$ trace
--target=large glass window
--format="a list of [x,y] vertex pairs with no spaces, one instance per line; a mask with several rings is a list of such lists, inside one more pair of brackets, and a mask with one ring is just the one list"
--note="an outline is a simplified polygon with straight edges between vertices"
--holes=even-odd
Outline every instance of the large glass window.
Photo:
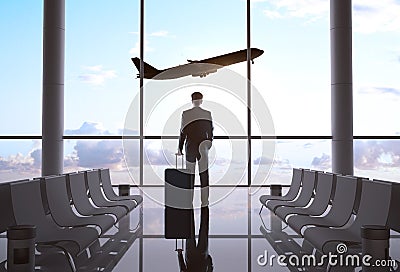
[[1,35],[0,66],[1,81],[0,88],[0,118],[1,122],[0,129],[0,135],[41,135],[41,100],[42,78],[42,36],[43,1],[1,1],[0,6],[0,31]]
[[[139,57],[140,1],[120,0],[118,4],[104,0],[72,1],[66,2],[65,129],[65,171],[110,166],[115,184],[129,180],[133,184],[140,184],[140,172],[142,168],[144,185],[163,185],[163,169],[174,166],[173,154],[176,150],[182,111],[191,107],[190,94],[194,91],[202,91],[205,97],[204,107],[212,111],[214,120],[214,160],[210,170],[213,185],[248,185],[247,175],[251,174],[251,184],[256,185],[267,184],[271,181],[287,182],[291,167],[307,167],[323,170],[330,170],[330,140],[321,139],[308,140],[298,136],[330,136],[330,91],[329,2],[317,1],[311,6],[304,2],[251,1],[251,46],[265,51],[251,67],[252,82],[256,88],[252,90],[252,117],[247,116],[247,87],[244,80],[239,86],[237,96],[222,88],[201,84],[168,89],[170,83],[178,80],[159,81],[152,86],[151,80],[144,80],[143,105],[140,106],[138,71],[129,58]],[[0,67],[2,76],[0,99],[4,104],[0,107],[2,144],[1,162],[2,180],[10,179],[11,164],[25,160],[28,166],[34,161],[35,168],[29,177],[39,173],[41,117],[43,1],[22,4],[4,1],[0,4],[1,20],[0,28],[5,38]],[[162,1],[146,0],[145,5],[144,30],[144,60],[157,68],[162,69],[187,63],[187,59],[199,60],[247,48],[246,1]],[[363,3],[355,1],[353,5],[354,135],[397,136],[400,130],[397,126],[399,85],[399,41],[394,34],[399,30],[393,11],[400,7],[398,3]],[[395,140],[355,140],[355,171],[364,175],[373,170],[369,176],[397,179],[397,173],[391,167],[396,164],[396,149]],[[242,62],[222,69],[217,73],[230,69],[243,78],[247,78],[246,63]],[[367,154],[366,150],[382,150],[369,171],[370,159],[358,154]],[[248,135],[251,140],[251,170],[247,169],[248,149],[247,145]],[[140,107],[143,106],[143,138],[140,139]],[[259,120],[270,119],[273,129],[265,129]],[[266,111],[257,115],[260,100],[265,101]],[[261,139],[260,137],[279,135],[280,141]],[[36,135],[38,139],[17,139],[21,135]],[[229,153],[233,142],[240,152]],[[247,120],[251,120],[251,134],[247,130]],[[143,140],[143,159],[141,164],[140,147]],[[169,154],[167,159],[159,156],[165,150]],[[160,142],[168,142],[168,149],[164,150]],[[275,144],[276,152],[265,153]],[[237,167],[229,170],[227,162]]]
[[4,182],[9,181],[32,178],[40,176],[41,162],[41,140],[0,140],[0,182]]
[[400,3],[397,1],[386,1],[384,5],[382,2],[376,1],[367,2],[363,1],[356,1],[353,6],[353,53],[354,97],[354,131],[355,135],[364,135],[388,136],[399,135],[400,129],[400,124],[397,120],[400,113],[399,101],[400,97],[400,64],[399,60],[400,52],[400,38],[398,34],[400,29],[397,12],[400,8]]
[[66,42],[65,97],[65,128],[67,134],[96,134],[96,132],[84,130],[87,125],[95,123],[107,134],[120,135],[123,131],[125,116],[130,104],[138,91],[138,80],[136,80],[136,71],[130,58],[138,50],[137,43],[139,15],[138,10],[138,2],[125,0],[116,2],[100,0],[94,0],[84,1],[75,0],[66,2]]
[[315,1],[311,4],[307,1],[254,1],[251,12],[252,20],[251,28],[252,46],[257,47],[264,50],[264,54],[255,60],[252,70],[252,81],[264,98],[271,112],[275,127],[276,134],[284,136],[290,135],[317,136],[331,134],[330,125],[330,76],[329,1]]

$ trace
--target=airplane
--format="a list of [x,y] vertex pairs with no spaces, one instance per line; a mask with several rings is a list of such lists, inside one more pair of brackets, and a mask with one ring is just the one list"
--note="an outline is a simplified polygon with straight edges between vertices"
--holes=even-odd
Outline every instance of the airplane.
[[[204,77],[209,74],[217,72],[217,70],[223,67],[238,63],[243,62],[247,60],[247,49],[238,51],[218,56],[201,60],[187,60],[189,63],[181,65],[160,70],[156,68],[145,62],[144,63],[144,78],[147,79],[163,80],[170,79],[174,79],[191,75],[191,76],[196,77]],[[260,49],[256,48],[251,48],[251,60],[254,64],[254,59],[258,57],[264,53],[264,51]],[[131,59],[134,64],[139,72],[139,74],[137,74],[137,78],[140,78],[140,59],[136,57]]]

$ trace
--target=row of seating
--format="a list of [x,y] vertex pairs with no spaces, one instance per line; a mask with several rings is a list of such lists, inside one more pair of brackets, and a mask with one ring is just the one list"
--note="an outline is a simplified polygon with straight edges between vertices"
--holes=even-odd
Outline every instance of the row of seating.
[[400,217],[396,213],[400,207],[400,184],[381,180],[371,180],[364,178],[339,175],[303,169],[293,169],[292,183],[287,193],[283,196],[261,195],[260,200],[262,207],[266,207],[290,226],[293,230],[299,234],[315,248],[325,254],[336,250],[336,246],[340,243],[352,246],[361,244],[361,227],[365,225],[374,225],[385,226],[399,232],[400,228]]
[[141,195],[119,196],[112,189],[110,174],[108,169],[99,169],[53,176],[42,177],[31,180],[20,180],[0,184],[0,233],[5,232],[8,227],[18,225],[36,225],[36,248],[41,251],[50,246],[60,248],[70,260],[72,268],[74,259],[84,252],[100,237],[104,234],[122,218],[144,201]]

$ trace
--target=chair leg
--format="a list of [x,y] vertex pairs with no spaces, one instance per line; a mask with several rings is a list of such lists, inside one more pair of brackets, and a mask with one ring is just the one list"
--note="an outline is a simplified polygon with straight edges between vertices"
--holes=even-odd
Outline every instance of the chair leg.
[[259,215],[260,215],[264,207],[264,205],[261,205],[261,210],[260,208]]

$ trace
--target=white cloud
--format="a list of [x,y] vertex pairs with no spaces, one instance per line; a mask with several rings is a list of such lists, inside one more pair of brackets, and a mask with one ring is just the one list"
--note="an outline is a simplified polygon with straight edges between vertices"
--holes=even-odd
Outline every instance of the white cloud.
[[355,166],[359,169],[367,169],[367,170],[383,168],[398,168],[400,165],[400,146],[397,140],[388,140],[386,141],[356,141],[354,151],[354,162]]
[[[162,38],[169,37],[174,37],[170,35],[169,31],[165,30],[158,30],[144,35],[144,52],[150,52],[155,50],[149,45],[150,43],[148,37],[164,37]],[[134,47],[129,50],[129,54],[133,56],[138,56],[140,53],[140,43],[139,38],[137,42],[136,42]],[[140,33],[138,32],[128,32],[131,34],[138,35],[138,37]]]
[[169,32],[165,30],[161,30],[159,31],[153,32],[149,34],[149,36],[158,37],[165,37],[169,36]]
[[328,155],[324,153],[323,153],[321,157],[314,157],[311,164],[314,169],[321,170],[326,170],[331,169],[331,157]]
[[85,121],[79,129],[66,129],[65,131],[65,135],[110,135],[111,133],[107,130],[105,130],[102,124],[102,123]]
[[354,27],[355,31],[366,33],[398,31],[400,30],[400,2],[395,0],[382,0],[378,1],[374,0],[358,0],[354,2],[353,9],[353,15],[355,24]]
[[400,89],[389,87],[362,87],[364,88],[360,88],[358,92],[361,94],[369,94],[386,95],[390,95],[394,97],[400,97]]
[[[140,54],[140,43],[138,40],[135,44],[135,46],[129,50],[129,54],[133,56],[139,56]],[[144,43],[144,51],[145,53],[153,51],[154,49],[149,46],[149,42],[147,38],[145,38]]]
[[102,65],[97,65],[95,66],[90,66],[84,67],[85,73],[81,74],[78,78],[82,81],[89,84],[94,85],[102,85],[107,79],[111,79],[116,78],[116,72],[113,70],[104,70]]
[[288,18],[292,17],[299,18],[305,18],[313,20],[328,15],[329,9],[329,1],[325,0],[273,0],[268,2],[271,7],[266,9],[262,12],[270,18]]
[[[356,32],[367,33],[381,32],[396,31],[400,31],[400,5],[399,1],[393,0],[382,0],[378,1],[374,0],[355,0],[353,3],[353,27]],[[268,7],[263,12],[267,17],[272,19],[285,18],[302,18],[307,19],[307,22],[314,21],[323,18],[329,19],[329,0],[272,0],[268,2]]]

